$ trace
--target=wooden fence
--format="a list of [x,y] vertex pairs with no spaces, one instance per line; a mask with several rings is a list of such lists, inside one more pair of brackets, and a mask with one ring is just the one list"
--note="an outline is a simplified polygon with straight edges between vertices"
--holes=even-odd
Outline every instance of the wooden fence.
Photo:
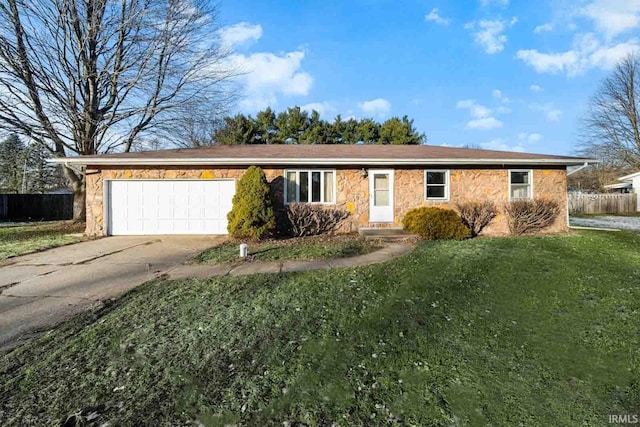
[[618,213],[635,212],[637,209],[637,199],[638,195],[634,193],[627,193],[625,194],[569,194],[569,214],[576,214],[607,213]]
[[73,218],[73,194],[0,194],[0,220],[10,221],[21,220],[31,220],[35,221],[46,220],[64,220]]

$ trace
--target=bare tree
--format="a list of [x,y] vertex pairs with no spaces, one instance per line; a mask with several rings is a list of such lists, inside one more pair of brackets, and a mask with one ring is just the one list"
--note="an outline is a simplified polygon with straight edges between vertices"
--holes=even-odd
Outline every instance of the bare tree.
[[[230,53],[219,41],[217,11],[207,0],[0,0],[0,128],[19,133],[48,148],[55,156],[84,155],[133,150],[142,139],[171,140],[176,123],[209,105],[209,111],[215,111],[227,102],[231,88],[227,83],[236,73],[227,60]],[[65,173],[75,191],[74,218],[85,219],[85,178],[82,170],[65,167]]]
[[640,98],[640,56],[636,54],[630,54],[619,62],[613,72],[603,82],[601,87],[590,102],[581,133],[581,142],[580,151],[584,154],[595,156],[604,161],[619,163],[636,168],[640,167],[640,130],[639,126],[640,118],[638,114]]

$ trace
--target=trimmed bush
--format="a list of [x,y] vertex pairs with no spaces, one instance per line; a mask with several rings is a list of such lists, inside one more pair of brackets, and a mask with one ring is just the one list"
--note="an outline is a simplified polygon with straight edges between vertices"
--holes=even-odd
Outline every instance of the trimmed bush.
[[275,218],[271,190],[263,170],[255,166],[250,166],[239,181],[237,190],[234,196],[232,209],[227,216],[228,222],[228,231],[231,237],[240,238],[259,239],[271,235],[275,228]]
[[461,240],[470,237],[471,233],[469,229],[462,222],[461,218],[455,211],[451,210],[434,207],[421,207],[408,211],[403,218],[403,224],[404,230],[412,234],[416,234],[427,240],[439,240],[443,239],[448,240]]
[[349,216],[349,212],[343,210],[328,208],[321,206],[306,204],[290,204],[287,209],[287,213],[293,236],[298,237],[326,234],[331,233],[338,229],[345,219]]
[[497,216],[497,209],[495,204],[489,200],[459,203],[455,205],[460,215],[463,224],[469,228],[472,237],[479,235],[482,230]]
[[552,200],[544,199],[537,199],[535,200],[523,200],[513,201],[507,204],[505,208],[505,212],[508,218],[508,225],[512,234],[518,235],[537,232],[542,230],[547,227],[552,225],[560,213],[560,209],[558,203]]

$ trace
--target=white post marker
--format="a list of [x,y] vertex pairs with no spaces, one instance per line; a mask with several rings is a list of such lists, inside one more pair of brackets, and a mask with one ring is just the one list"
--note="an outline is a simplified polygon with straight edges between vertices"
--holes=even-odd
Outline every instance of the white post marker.
[[248,254],[248,246],[246,243],[242,243],[239,247],[240,251],[240,257],[242,258],[246,258]]

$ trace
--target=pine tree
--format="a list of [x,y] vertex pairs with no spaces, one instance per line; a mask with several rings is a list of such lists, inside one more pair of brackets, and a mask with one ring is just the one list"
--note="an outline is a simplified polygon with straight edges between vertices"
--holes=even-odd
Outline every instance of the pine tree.
[[57,184],[59,172],[57,167],[51,164],[47,163],[47,159],[52,156],[49,152],[43,145],[29,145],[26,151],[27,155],[26,163],[27,167],[25,177],[26,181],[25,186],[29,193],[44,193],[48,190],[53,189]]
[[25,147],[22,141],[15,134],[11,134],[0,143],[0,189],[4,192],[13,192],[18,193],[22,191],[23,178],[25,166],[24,162],[25,158]]

